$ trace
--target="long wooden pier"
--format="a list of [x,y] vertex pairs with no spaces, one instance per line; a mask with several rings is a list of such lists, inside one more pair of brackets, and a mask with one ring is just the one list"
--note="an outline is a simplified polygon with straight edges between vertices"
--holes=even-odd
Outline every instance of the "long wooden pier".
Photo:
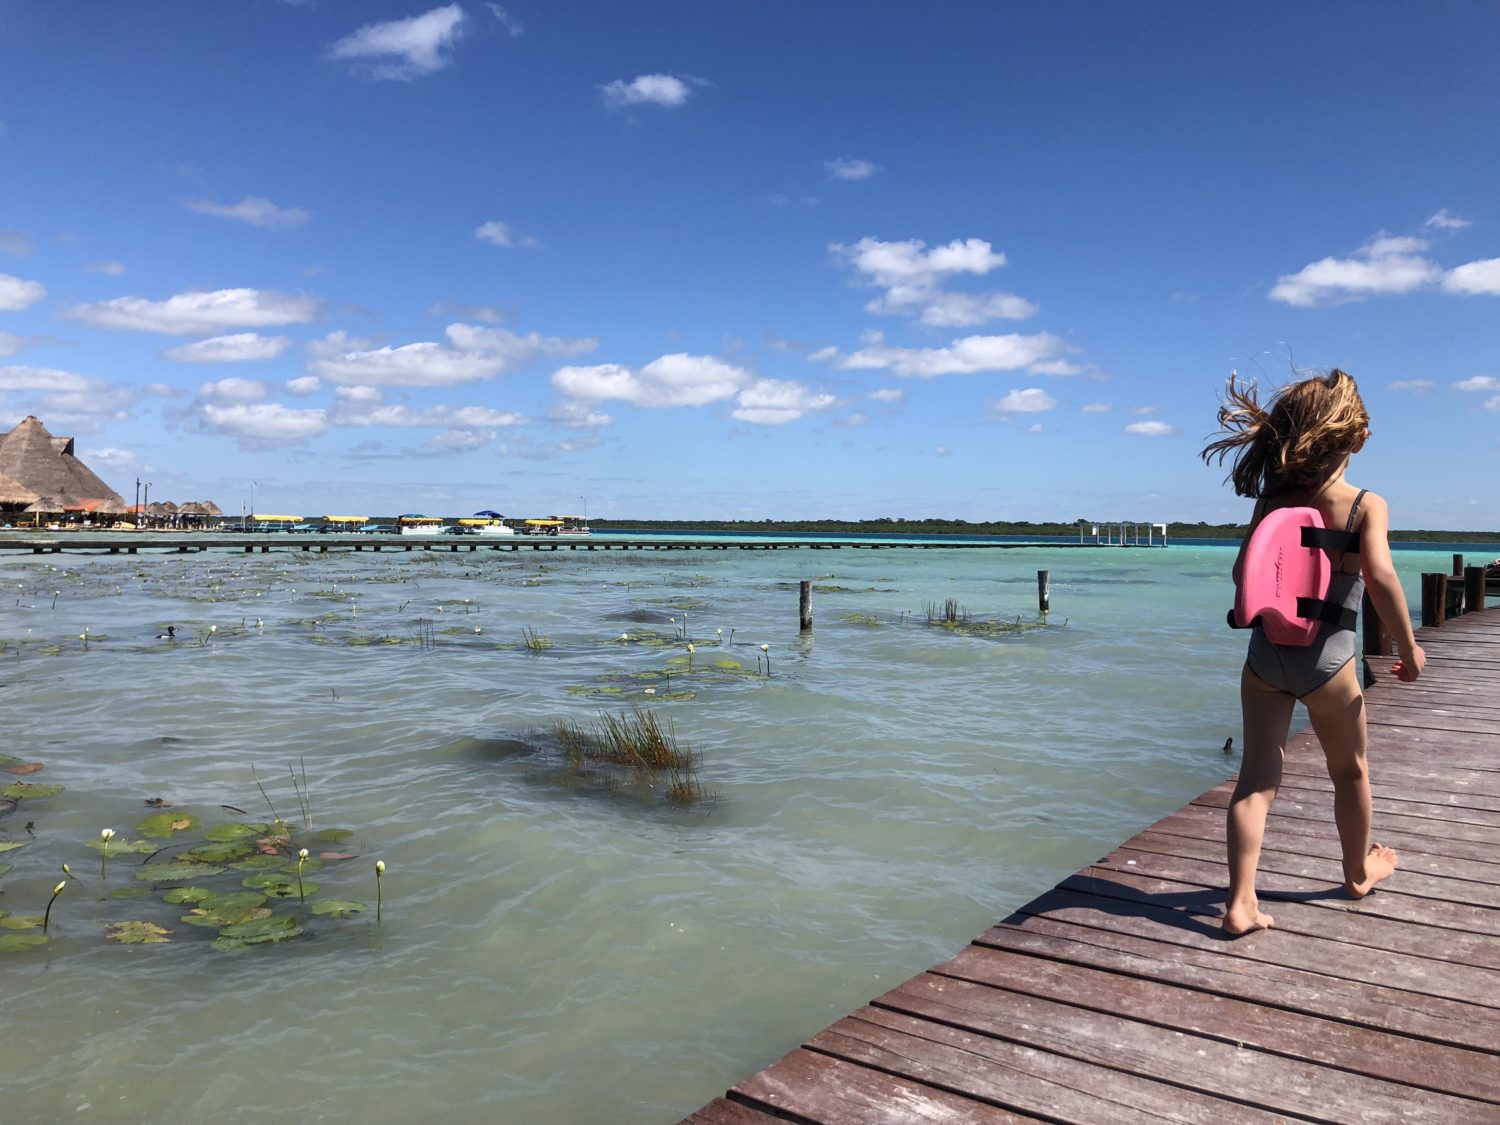
[[1401,867],[1378,891],[1356,903],[1343,895],[1329,781],[1313,734],[1298,735],[1287,748],[1284,783],[1269,820],[1258,888],[1277,928],[1230,941],[1218,930],[1225,885],[1223,822],[1232,782],[1218,786],[999,922],[952,959],[878,997],[685,1120],[694,1124],[1062,1121],[1071,1122],[1500,1122],[1500,609],[1466,615],[1418,634],[1429,661],[1417,684],[1394,683],[1387,658],[1369,657],[1377,682],[1367,696],[1376,839],[1398,849]]
[[938,549],[1014,549],[1037,547],[1069,549],[1160,549],[1165,543],[1113,542],[1000,542],[980,540],[889,540],[841,538],[696,539],[685,537],[560,537],[538,536],[492,537],[457,535],[422,537],[394,535],[329,535],[277,532],[231,535],[203,532],[141,533],[120,532],[71,532],[43,536],[0,534],[0,551],[40,554],[80,554],[197,553],[212,550],[260,553],[295,551],[303,553],[376,552],[459,552],[496,551],[510,552],[603,551],[714,551]]

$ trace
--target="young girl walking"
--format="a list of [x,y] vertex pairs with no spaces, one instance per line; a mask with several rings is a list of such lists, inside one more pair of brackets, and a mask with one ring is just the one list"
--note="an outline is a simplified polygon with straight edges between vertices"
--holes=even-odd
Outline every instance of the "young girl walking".
[[[1234,455],[1229,476],[1237,495],[1257,498],[1251,522],[1234,565],[1233,578],[1240,586],[1248,541],[1269,512],[1286,507],[1316,508],[1327,528],[1342,528],[1358,536],[1358,550],[1333,554],[1328,601],[1357,611],[1366,585],[1378,616],[1395,637],[1398,654],[1392,673],[1404,683],[1417,680],[1426,659],[1413,634],[1407,604],[1393,565],[1388,544],[1389,512],[1382,497],[1347,482],[1349,461],[1370,439],[1369,417],[1353,378],[1339,369],[1282,387],[1263,408],[1253,385],[1241,386],[1233,374],[1219,412],[1220,435],[1201,454],[1206,463]],[[1259,625],[1253,629],[1241,681],[1244,757],[1227,816],[1229,895],[1222,928],[1230,937],[1273,926],[1273,918],[1259,909],[1255,881],[1268,812],[1281,783],[1283,754],[1296,701],[1303,702],[1322,748],[1334,790],[1334,817],[1342,849],[1344,885],[1349,896],[1359,899],[1396,870],[1398,856],[1391,848],[1370,842],[1372,807],[1366,759],[1366,719],[1355,659],[1355,633],[1335,623],[1324,623],[1308,647],[1273,644]]]

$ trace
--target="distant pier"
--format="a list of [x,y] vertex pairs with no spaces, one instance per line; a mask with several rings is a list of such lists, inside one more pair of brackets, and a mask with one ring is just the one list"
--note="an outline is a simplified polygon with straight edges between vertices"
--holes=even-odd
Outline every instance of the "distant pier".
[[1166,546],[1164,529],[1160,538],[1126,537],[1122,529],[1164,525],[1098,525],[1121,531],[1106,538],[1103,534],[1078,541],[907,540],[843,537],[751,538],[691,538],[683,536],[634,536],[598,535],[574,538],[546,536],[491,537],[464,535],[406,536],[401,535],[270,532],[235,534],[200,532],[71,531],[41,535],[12,532],[0,533],[0,552],[43,554],[180,554],[220,551],[245,553],[298,552],[302,553],[423,552],[472,553],[483,551],[517,552],[598,551],[744,551],[925,549],[929,550],[1053,548],[1058,549],[1161,548]]

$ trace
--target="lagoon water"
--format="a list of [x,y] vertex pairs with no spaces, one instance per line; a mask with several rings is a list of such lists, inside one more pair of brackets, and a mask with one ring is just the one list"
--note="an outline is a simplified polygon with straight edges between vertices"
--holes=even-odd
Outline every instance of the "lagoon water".
[[[867,1000],[953,953],[992,922],[1228,775],[1223,739],[1239,737],[1236,680],[1245,638],[1224,628],[1230,547],[1183,545],[1160,549],[297,554],[1,557],[0,677],[8,753],[46,768],[24,779],[66,787],[0,818],[0,840],[28,844],[5,855],[0,911],[40,914],[66,861],[80,878],[55,905],[50,944],[0,958],[3,998],[0,1115],[6,1122],[175,1122],[268,1115],[291,1121],[665,1122],[677,1119]],[[314,826],[355,830],[317,877],[324,894],[374,903],[374,860],[386,861],[383,916],[312,921],[304,938],[225,954],[158,900],[105,897],[130,882],[142,856],[113,858],[104,884],[90,842],[108,825],[131,837],[157,796],[213,825],[240,818],[225,803],[270,820],[253,769],[283,817],[301,819],[288,765],[306,770]],[[635,790],[575,784],[533,747],[559,719],[589,724],[632,703],[648,706],[702,757],[700,777],[715,799],[684,811]],[[953,597],[972,617],[1035,620],[1035,573],[1051,570],[1053,611],[1048,627],[998,640],[929,628],[925,608]],[[145,916],[174,926],[172,943],[128,947],[103,940],[105,922]],[[1448,569],[1446,553],[1397,553],[1410,600],[1423,570]],[[797,580],[816,579],[814,635],[797,635]],[[697,652],[689,675],[675,638],[685,619]],[[523,629],[552,643],[530,652]],[[629,677],[669,669],[671,681]],[[771,675],[756,674],[767,643]]]

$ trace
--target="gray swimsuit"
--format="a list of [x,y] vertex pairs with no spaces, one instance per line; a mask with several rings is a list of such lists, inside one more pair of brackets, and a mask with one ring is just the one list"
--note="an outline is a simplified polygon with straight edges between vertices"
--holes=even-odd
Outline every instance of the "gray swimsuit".
[[[1253,630],[1247,653],[1247,665],[1255,675],[1272,687],[1302,699],[1331,680],[1355,655],[1356,635],[1353,630],[1324,622],[1312,643],[1306,646],[1277,645],[1268,640],[1259,624]],[[1330,577],[1326,600],[1357,613],[1363,597],[1364,583],[1361,575],[1343,573],[1343,558],[1340,554],[1336,569]],[[1345,531],[1352,532],[1362,495],[1362,491],[1351,509]]]

